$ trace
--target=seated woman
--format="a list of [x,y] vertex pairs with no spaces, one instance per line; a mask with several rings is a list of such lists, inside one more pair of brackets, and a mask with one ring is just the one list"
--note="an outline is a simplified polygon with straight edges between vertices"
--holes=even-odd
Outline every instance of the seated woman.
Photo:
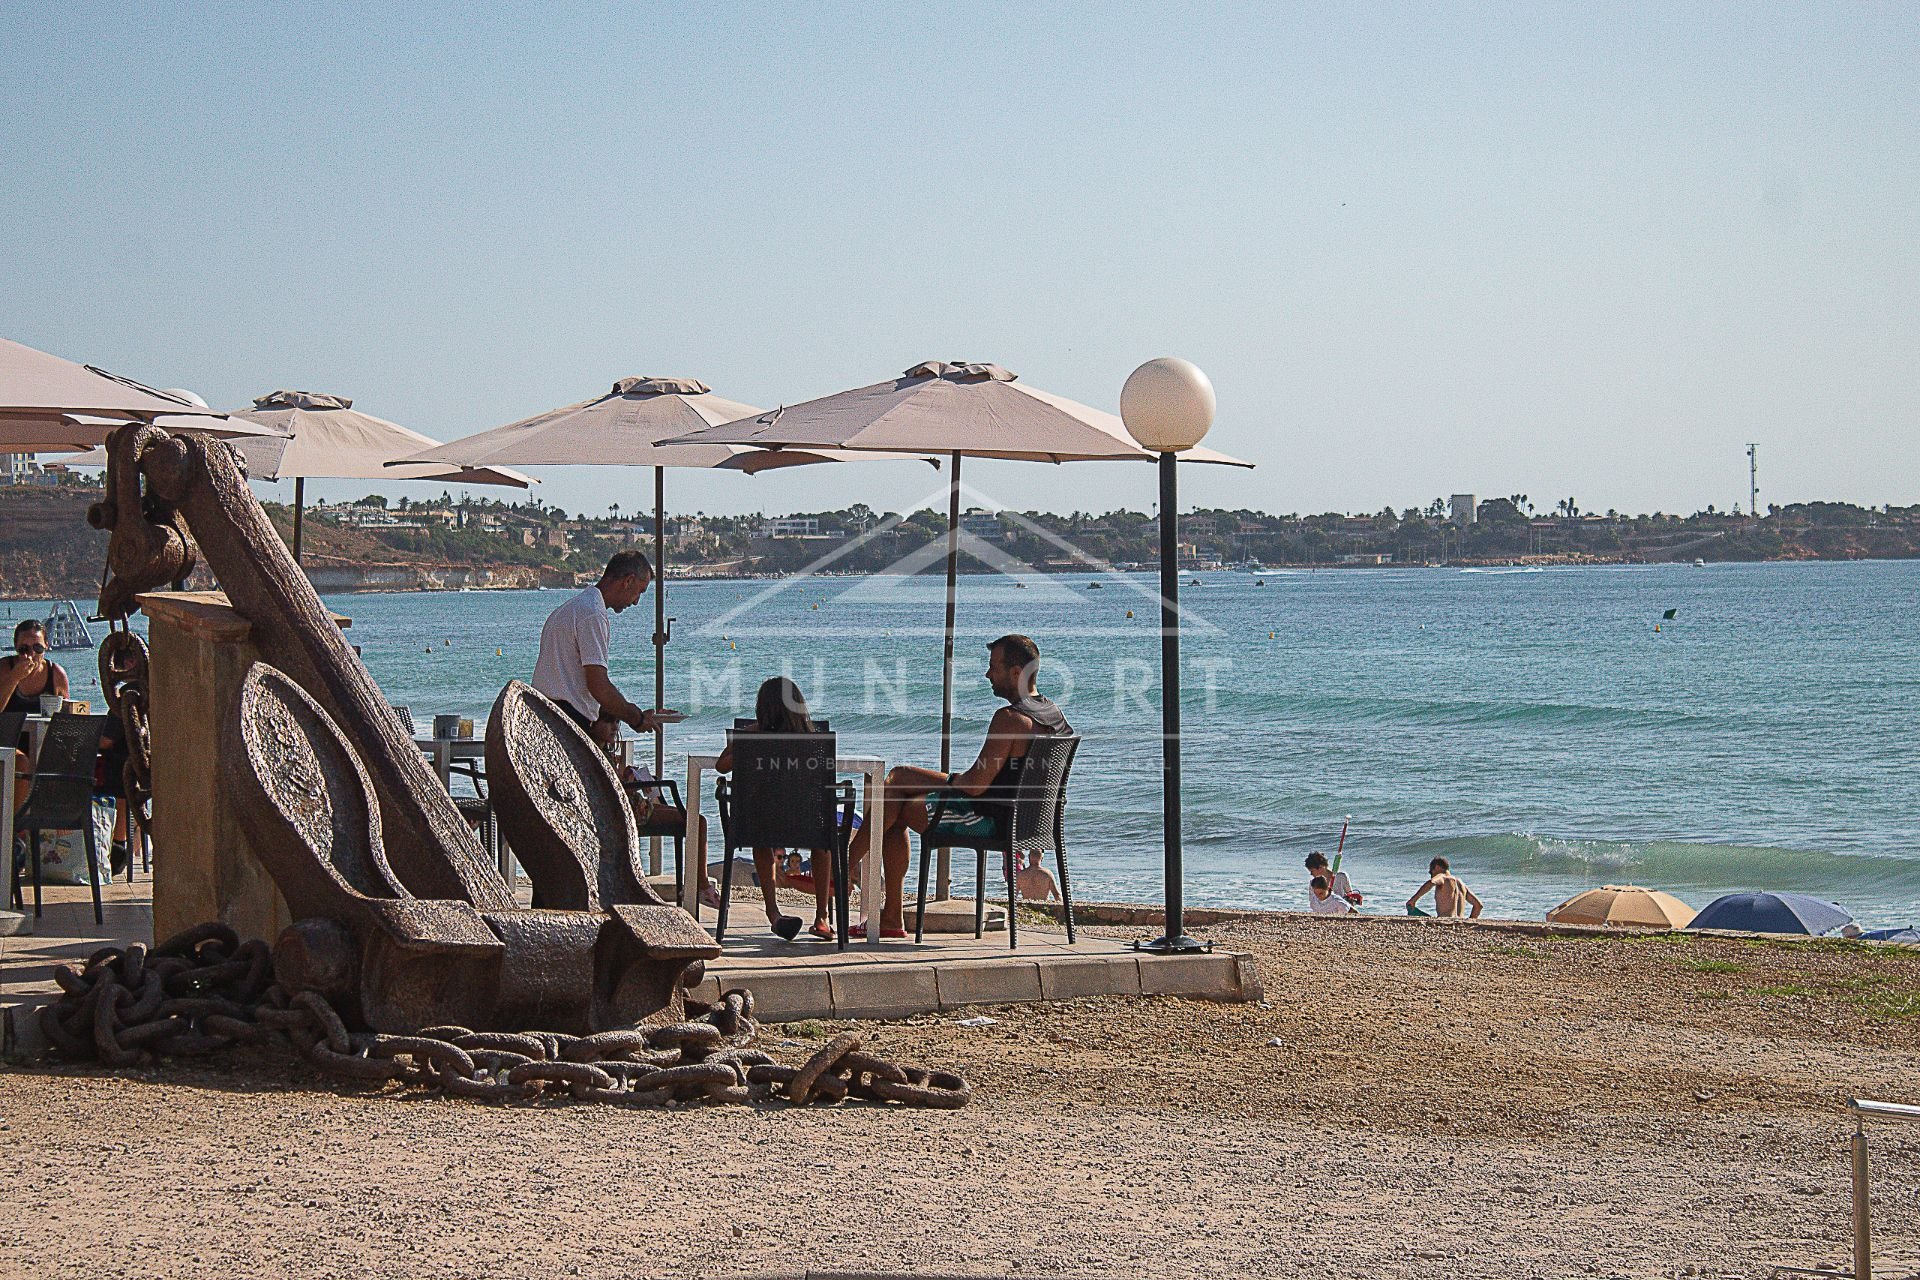
[[[757,692],[753,727],[738,732],[802,734],[816,732],[803,696],[793,681],[785,677],[774,677],[764,681]],[[775,849],[756,847],[752,851],[757,879],[762,891],[768,923],[775,934],[790,941],[800,932],[800,918],[781,914],[776,897]],[[832,860],[826,849],[813,850],[813,886],[816,908],[815,920],[808,931],[812,937],[831,941],[835,935],[830,923],[830,904],[832,891]],[[718,772],[731,772],[734,763],[731,745],[721,755],[715,767]]]
[[[13,638],[15,654],[0,659],[0,711],[38,713],[42,695],[69,696],[68,675],[62,667],[48,657],[47,639],[42,622],[28,618],[16,626]],[[17,745],[15,807],[23,803],[31,785],[31,762],[27,754],[31,741],[24,733]]]

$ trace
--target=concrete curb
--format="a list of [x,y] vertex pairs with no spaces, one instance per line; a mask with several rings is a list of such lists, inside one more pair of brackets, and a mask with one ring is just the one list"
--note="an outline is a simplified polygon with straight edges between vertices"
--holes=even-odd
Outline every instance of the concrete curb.
[[695,990],[696,998],[714,1001],[727,986],[744,985],[754,990],[758,1016],[767,1023],[806,1020],[880,1020],[956,1010],[969,1006],[1032,1003],[1108,995],[1171,995],[1225,1002],[1258,1002],[1264,990],[1251,955],[1220,950],[1212,953],[1164,957],[1125,952],[1103,955],[1043,955],[830,968],[816,967],[744,973],[711,972]]

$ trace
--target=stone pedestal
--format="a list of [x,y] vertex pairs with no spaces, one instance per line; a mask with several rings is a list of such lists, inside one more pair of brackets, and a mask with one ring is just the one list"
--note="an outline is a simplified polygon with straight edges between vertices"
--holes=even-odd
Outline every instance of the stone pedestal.
[[[136,600],[149,620],[150,662],[149,714],[154,801],[153,930],[157,941],[202,922],[218,920],[231,925],[242,937],[274,941],[291,920],[286,904],[246,839],[231,801],[218,783],[224,723],[236,704],[240,682],[260,656],[251,641],[251,626],[219,592],[163,592],[142,594]],[[342,628],[351,620],[333,615]]]

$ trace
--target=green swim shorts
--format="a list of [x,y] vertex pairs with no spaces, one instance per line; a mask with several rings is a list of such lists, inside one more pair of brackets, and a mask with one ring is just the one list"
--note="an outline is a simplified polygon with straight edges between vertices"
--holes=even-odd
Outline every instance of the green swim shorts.
[[[999,816],[978,805],[973,798],[956,792],[928,794],[927,801],[930,824],[925,834],[936,839],[944,837],[967,843],[995,840],[1000,834]],[[936,825],[930,823],[937,803],[940,807],[940,822]]]

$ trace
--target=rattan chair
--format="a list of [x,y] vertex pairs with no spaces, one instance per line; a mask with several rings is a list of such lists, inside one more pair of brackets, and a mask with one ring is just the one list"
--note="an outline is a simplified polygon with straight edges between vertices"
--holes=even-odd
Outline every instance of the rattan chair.
[[975,938],[984,935],[987,853],[1000,852],[1005,858],[1007,898],[1007,930],[1010,948],[1017,947],[1017,892],[1014,863],[1015,853],[1052,851],[1057,859],[1067,941],[1075,941],[1075,925],[1064,835],[1065,798],[1072,762],[1082,739],[1077,735],[1041,735],[1031,739],[1014,796],[1004,809],[1005,826],[992,837],[975,842],[951,832],[938,832],[945,809],[943,796],[935,794],[927,831],[921,838],[915,934],[916,941],[923,940],[931,855],[934,848],[970,848],[976,852]]
[[[99,881],[99,855],[94,838],[92,816],[96,761],[99,755],[101,737],[110,717],[61,714],[52,717],[38,754],[27,800],[16,815],[15,830],[28,833],[36,918],[42,914],[41,835],[42,830],[77,830],[82,833],[96,924],[105,924]],[[10,902],[21,903],[18,864],[8,850]]]
[[855,801],[854,785],[836,778],[837,738],[834,733],[786,734],[736,731],[728,734],[733,760],[732,776],[719,779],[716,795],[725,850],[715,941],[723,941],[729,912],[732,868],[736,850],[769,847],[827,849],[832,860],[838,947],[845,949],[849,935],[848,853]]

